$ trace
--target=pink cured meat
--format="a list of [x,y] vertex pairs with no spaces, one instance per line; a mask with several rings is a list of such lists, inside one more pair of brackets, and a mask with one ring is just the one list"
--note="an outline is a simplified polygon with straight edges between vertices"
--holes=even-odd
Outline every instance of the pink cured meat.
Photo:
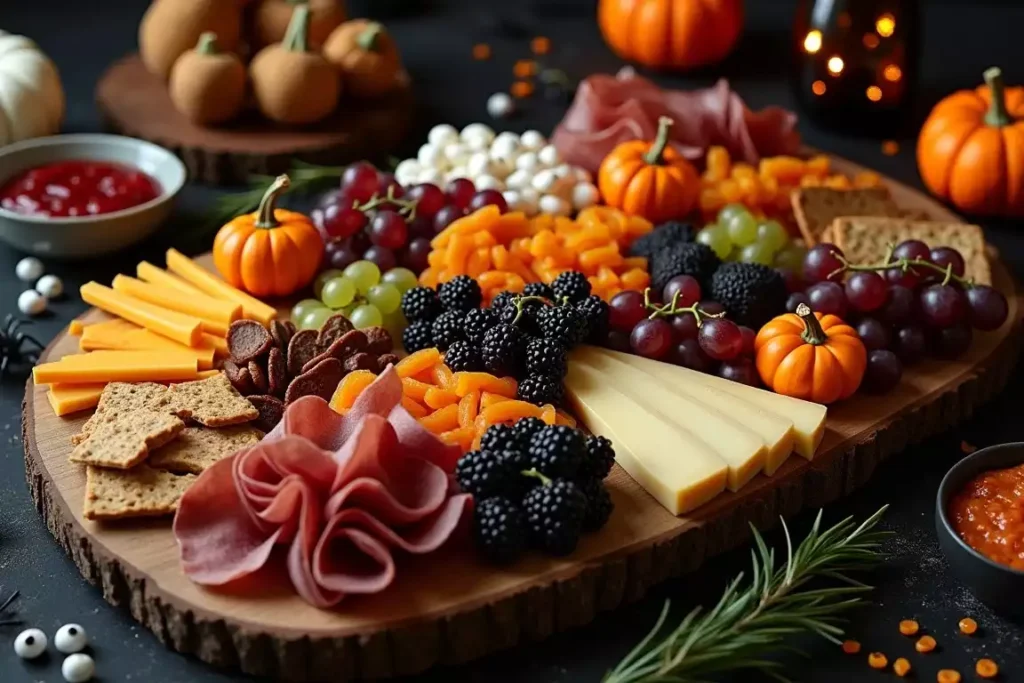
[[723,78],[710,88],[690,91],[665,90],[626,67],[615,76],[604,74],[592,75],[580,83],[571,106],[555,131],[552,141],[565,161],[596,173],[603,159],[620,143],[637,139],[652,140],[656,135],[658,118],[665,115],[675,121],[671,131],[671,143],[683,156],[692,161],[700,160],[710,145],[721,145],[728,149],[733,159],[755,164],[764,156],[797,153],[801,140],[796,130],[796,114],[777,107],[769,107],[753,113]]
[[249,575],[265,566],[276,546],[287,546],[285,569],[299,596],[319,608],[334,606],[348,594],[373,593],[386,589],[395,578],[394,551],[421,555],[436,550],[453,534],[471,503],[471,496],[453,493],[450,475],[460,449],[440,442],[401,408],[402,383],[390,367],[364,392],[345,416],[338,415],[320,397],[303,397],[289,406],[280,424],[258,444],[221,461],[203,473],[183,497],[173,525],[185,574],[202,585],[222,585]]

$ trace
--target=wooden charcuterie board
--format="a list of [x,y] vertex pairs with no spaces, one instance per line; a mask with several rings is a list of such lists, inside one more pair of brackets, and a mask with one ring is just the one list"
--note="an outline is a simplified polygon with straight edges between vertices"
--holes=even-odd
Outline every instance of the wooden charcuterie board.
[[[554,560],[534,553],[508,570],[483,564],[469,548],[453,546],[426,557],[400,560],[397,582],[384,594],[346,599],[335,610],[318,610],[302,602],[278,576],[261,575],[258,590],[209,591],[183,577],[169,520],[103,524],[87,521],[81,515],[85,479],[82,467],[68,463],[70,440],[87,417],[66,420],[52,415],[43,387],[27,384],[23,425],[27,481],[37,507],[51,531],[88,580],[100,588],[108,602],[126,608],[168,646],[216,665],[286,680],[339,681],[410,674],[437,664],[455,664],[589,622],[596,614],[641,597],[653,584],[699,567],[705,559],[741,544],[749,537],[749,522],[764,529],[804,508],[822,506],[865,483],[881,460],[966,418],[1005,385],[1017,360],[1021,343],[1021,300],[1006,266],[993,259],[994,285],[1008,295],[1009,321],[996,332],[977,334],[969,353],[955,362],[926,361],[907,370],[898,389],[882,397],[858,396],[829,409],[826,435],[813,463],[792,456],[772,479],[760,475],[737,494],[727,493],[685,517],[673,517],[618,467],[608,480],[616,511],[602,532],[586,536],[572,557]],[[958,220],[937,203],[902,185],[889,183],[895,200],[906,209],[923,211],[938,220]],[[76,339],[62,332],[50,345],[44,357],[58,357],[76,349]],[[834,167],[847,174],[864,169],[837,159]]]

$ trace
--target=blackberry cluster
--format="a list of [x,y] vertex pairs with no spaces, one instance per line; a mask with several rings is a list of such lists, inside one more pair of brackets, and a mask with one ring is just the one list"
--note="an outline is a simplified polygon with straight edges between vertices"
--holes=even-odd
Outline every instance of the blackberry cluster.
[[451,343],[444,355],[444,363],[454,372],[477,372],[483,370],[483,364],[481,354],[479,348],[466,341],[461,340]]
[[629,247],[629,255],[635,257],[652,258],[657,252],[678,244],[694,242],[697,232],[693,225],[684,222],[674,221],[670,221],[657,225],[651,232],[636,239]]
[[456,465],[455,476],[462,490],[474,495],[473,539],[485,558],[497,564],[511,564],[529,547],[558,557],[574,552],[582,533],[599,530],[612,514],[613,504],[603,481],[609,472],[614,455],[609,442],[601,437],[585,437],[581,432],[566,426],[548,426],[536,418],[526,418],[512,425],[497,424],[489,428],[481,438],[480,449],[464,455]]
[[661,292],[670,279],[679,275],[690,275],[697,279],[703,290],[709,290],[709,284],[712,276],[722,263],[713,250],[701,243],[678,243],[653,253],[649,262],[652,289],[656,292]]
[[526,284],[521,295],[526,296],[535,296],[544,298],[550,300],[554,298],[552,288],[547,284],[539,282]]
[[744,325],[757,330],[785,308],[788,293],[784,280],[778,271],[770,267],[755,263],[730,262],[722,265],[711,278],[709,292],[712,298],[724,306],[730,318],[739,325]]
[[438,289],[438,296],[445,309],[449,311],[460,311],[465,312],[480,307],[482,299],[482,294],[479,284],[471,277],[467,275],[459,275],[440,285]]
[[410,354],[426,348],[430,348],[433,344],[432,322],[423,320],[419,320],[410,323],[402,332],[402,344],[405,350]]
[[428,287],[418,286],[410,289],[403,294],[401,301],[401,309],[407,320],[411,322],[417,322],[422,321],[431,322],[437,318],[443,310],[442,304],[436,292]]
[[560,302],[566,300],[571,303],[577,303],[587,298],[591,293],[591,285],[583,273],[576,271],[565,271],[557,276],[551,284],[551,290],[554,295],[555,301]]
[[499,321],[497,314],[492,309],[482,308],[470,310],[464,318],[464,325],[465,333],[467,340],[476,345],[482,344],[484,334]]
[[443,313],[436,318],[431,325],[431,330],[433,346],[442,351],[446,351],[454,342],[465,340],[464,312],[452,310]]

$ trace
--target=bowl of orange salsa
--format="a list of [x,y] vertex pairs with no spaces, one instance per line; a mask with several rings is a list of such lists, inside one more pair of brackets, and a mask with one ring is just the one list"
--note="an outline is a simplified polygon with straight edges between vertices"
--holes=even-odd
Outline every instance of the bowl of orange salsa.
[[1009,443],[988,447],[967,456],[950,469],[939,486],[936,503],[936,528],[940,545],[953,571],[975,595],[998,611],[1024,618],[1024,443]]

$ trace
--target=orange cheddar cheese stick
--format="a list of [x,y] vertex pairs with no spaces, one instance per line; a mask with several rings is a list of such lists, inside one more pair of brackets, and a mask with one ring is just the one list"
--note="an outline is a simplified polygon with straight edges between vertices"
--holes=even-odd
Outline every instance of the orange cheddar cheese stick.
[[275,308],[232,286],[173,248],[167,251],[166,257],[169,270],[212,297],[233,302],[242,306],[244,316],[268,324],[276,317],[277,312]]
[[202,339],[202,322],[197,318],[148,303],[109,288],[95,282],[90,282],[81,286],[80,295],[85,302],[154,332],[189,346],[198,346]]
[[86,326],[87,332],[83,328],[82,336],[99,335],[120,335],[131,332],[137,331],[144,328],[120,318],[113,318],[113,319],[91,324]]
[[185,295],[181,292],[138,280],[129,276],[117,275],[112,282],[113,289],[156,305],[207,320],[219,323],[223,326],[225,335],[229,324],[241,318],[242,306],[236,303],[216,299],[203,295]]
[[94,331],[91,326],[83,332],[79,345],[83,351],[118,350],[156,351],[162,350],[190,355],[196,358],[200,370],[213,368],[215,350],[212,346],[204,345],[197,347],[189,347],[141,328],[118,334],[112,334],[103,330]]
[[142,261],[137,265],[136,272],[138,279],[156,285],[177,291],[183,294],[192,295],[203,295],[202,291],[180,278],[146,261]]
[[440,434],[455,429],[459,427],[458,418],[458,404],[451,404],[420,419],[419,422],[427,429],[435,434]]
[[66,358],[56,362],[41,364],[32,369],[35,384],[71,383],[75,384],[120,381],[129,382],[180,380],[196,379],[198,371],[196,359],[183,354],[163,352],[131,351],[107,351],[87,354],[80,360],[70,361]]
[[55,415],[62,416],[96,407],[106,383],[92,383],[90,384],[52,384],[47,393],[47,397]]
[[226,338],[203,332],[201,346],[211,346],[215,351],[215,357],[218,358],[228,357],[230,354],[228,344]]

